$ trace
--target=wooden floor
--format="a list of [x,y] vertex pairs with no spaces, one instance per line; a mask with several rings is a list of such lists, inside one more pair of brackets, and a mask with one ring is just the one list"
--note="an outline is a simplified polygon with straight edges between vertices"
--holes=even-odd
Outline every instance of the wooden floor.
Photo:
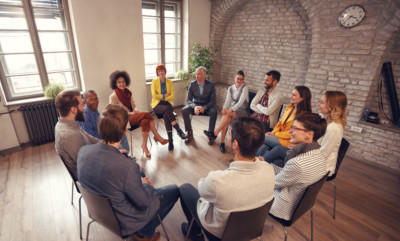
[[[26,147],[21,151],[0,157],[0,241],[21,240],[37,241],[56,240],[79,240],[78,201],[79,195],[75,192],[73,205],[71,205],[71,179],[55,151],[53,142],[39,146]],[[314,207],[314,239],[323,241],[376,240],[400,240],[400,175],[346,157],[335,181],[337,185],[337,205],[336,220],[331,217],[333,202],[333,186],[326,182]],[[177,184],[190,183],[196,186],[199,179],[206,176],[209,171],[227,168],[231,155],[219,153],[219,144],[209,146],[202,130],[207,128],[208,117],[193,117],[195,143],[187,146],[175,135],[175,150],[169,153],[167,146],[153,145],[151,150],[152,154],[151,160],[143,157],[140,147],[140,130],[134,131],[134,154],[154,185],[158,187],[173,183]],[[170,214],[164,219],[171,241],[184,241],[179,225],[184,221],[184,216],[178,201]],[[288,229],[288,239],[293,241],[310,240],[310,215],[306,214]],[[283,240],[284,234],[280,225],[268,217],[264,227],[263,240]],[[116,236],[97,224],[91,224],[90,240],[121,240]],[[86,226],[89,222],[86,207],[83,203],[83,234],[86,235]],[[165,138],[166,134],[162,121],[159,131]]]

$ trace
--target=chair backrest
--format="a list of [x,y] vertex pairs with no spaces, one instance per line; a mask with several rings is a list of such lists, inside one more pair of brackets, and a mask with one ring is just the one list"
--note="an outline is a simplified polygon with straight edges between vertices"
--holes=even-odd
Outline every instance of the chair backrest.
[[328,175],[328,173],[318,181],[311,185],[307,187],[302,197],[296,207],[293,214],[291,220],[288,222],[290,222],[289,226],[302,216],[305,213],[312,208],[315,203],[316,199],[317,196],[324,183],[325,182]]
[[254,111],[250,109],[250,106],[253,99],[256,95],[256,92],[249,91],[248,96],[249,94],[249,103],[247,104],[249,104],[248,108],[249,106],[248,111],[249,113],[247,114],[252,115],[250,114],[254,113]]
[[346,153],[350,145],[350,143],[344,138],[342,138],[341,144],[338,151],[338,156],[335,171],[335,173],[331,176],[327,178],[327,181],[331,181],[331,180],[335,179],[335,178],[337,174],[342,161],[343,160]]
[[273,202],[273,198],[271,201],[260,207],[250,210],[238,212],[234,212],[230,214],[222,239],[222,241],[233,241],[231,240],[240,241],[248,241],[261,236],[262,234],[265,221]]
[[78,178],[79,177],[75,176],[74,172],[72,172],[66,163],[64,158],[60,155],[59,155],[63,163],[71,177],[75,184],[76,189],[78,192],[79,194],[80,192],[80,191],[77,185]]
[[77,184],[81,191],[82,195],[87,207],[89,216],[90,218],[121,237],[122,235],[119,223],[116,217],[113,209],[108,198],[104,197],[88,191],[84,188],[83,188],[78,181]]

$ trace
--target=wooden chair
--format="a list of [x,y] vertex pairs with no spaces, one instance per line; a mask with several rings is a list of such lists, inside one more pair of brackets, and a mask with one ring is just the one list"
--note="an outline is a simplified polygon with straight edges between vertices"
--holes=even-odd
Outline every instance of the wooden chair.
[[326,175],[316,182],[307,187],[302,196],[294,211],[290,220],[288,221],[274,216],[274,215],[270,214],[270,216],[281,224],[284,230],[285,236],[285,241],[287,240],[287,232],[285,227],[289,227],[308,211],[310,211],[311,219],[311,241],[313,240],[313,213],[312,208],[314,205],[317,196],[319,192],[327,178],[328,174],[326,174]]
[[[265,221],[273,202],[273,198],[272,200],[260,207],[250,210],[236,212],[232,212],[229,216],[221,241],[248,241],[257,238],[262,241],[261,237],[263,230]],[[188,231],[186,235],[186,240],[188,240],[189,233],[194,221],[194,217],[190,223]]]
[[333,200],[334,198],[333,216],[332,214],[333,219],[335,219],[336,201],[336,185],[333,181],[336,177],[340,166],[348,149],[350,145],[350,144],[344,137],[341,142],[341,144],[339,148],[338,155],[335,172],[333,175],[327,178],[327,181],[333,185],[334,187],[334,193]]
[[[75,186],[77,192],[80,194],[80,190],[77,185],[78,179],[66,164],[65,160],[64,159],[61,155],[59,155],[63,163],[66,168],[72,179],[72,187],[71,200],[71,204],[73,205],[74,187]],[[82,239],[82,225],[81,208],[81,204],[82,194],[79,199],[79,219],[80,235],[80,239]]]
[[[120,226],[113,209],[108,198],[104,197],[88,191],[84,188],[83,188],[78,181],[77,184],[81,191],[82,195],[87,207],[89,216],[93,220],[88,223],[86,240],[88,241],[89,234],[90,228],[91,223],[96,222],[109,230],[123,239],[127,239],[129,237],[134,234],[127,236],[122,235]],[[168,235],[165,228],[163,223],[159,215],[158,216],[159,220],[166,235],[168,241],[169,241]]]

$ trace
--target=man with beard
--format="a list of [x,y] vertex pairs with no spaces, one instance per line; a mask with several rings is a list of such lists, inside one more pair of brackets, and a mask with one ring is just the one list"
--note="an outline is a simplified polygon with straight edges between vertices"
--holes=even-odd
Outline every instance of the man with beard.
[[77,178],[77,158],[80,148],[85,145],[98,143],[98,139],[90,135],[81,129],[77,122],[78,121],[84,122],[85,120],[84,114],[85,102],[81,97],[79,91],[69,90],[65,90],[58,94],[55,99],[55,104],[60,116],[59,120],[55,127],[55,147],[58,154],[64,158],[65,163],[71,171],[75,178]]
[[280,108],[283,104],[284,98],[283,94],[276,87],[276,86],[280,79],[281,74],[277,70],[272,70],[268,72],[267,71],[264,82],[265,86],[265,90],[259,90],[256,95],[251,102],[250,107],[254,112],[251,117],[255,118],[262,122],[266,133],[271,128],[269,127],[273,128],[277,122],[279,117],[279,112]]

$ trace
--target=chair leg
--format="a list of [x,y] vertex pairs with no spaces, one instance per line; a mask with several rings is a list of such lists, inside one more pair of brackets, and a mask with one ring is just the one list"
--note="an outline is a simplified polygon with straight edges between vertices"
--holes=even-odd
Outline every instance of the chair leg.
[[284,241],[287,241],[287,232],[285,227],[283,226],[282,226],[284,231],[285,237]]
[[311,216],[311,241],[313,241],[313,212],[311,208],[310,212]]
[[161,225],[163,229],[167,239],[167,241],[169,241],[169,237],[167,233],[166,229],[162,220],[160,216],[158,215],[157,215]]
[[71,199],[71,205],[73,205],[73,201],[74,189],[74,181],[72,181],[72,186]]
[[130,153],[133,158],[133,148],[132,135],[132,131],[130,131]]
[[89,224],[88,222],[87,230],[86,241],[90,240],[88,239],[89,235],[89,231],[91,223],[95,222],[93,219]]
[[334,182],[330,181],[328,182],[330,183],[334,186],[334,190],[333,193],[334,191],[333,202],[334,202],[333,209],[333,219],[335,219],[336,202],[336,184]]
[[79,217],[80,233],[80,238],[82,241],[82,223],[81,210],[81,206],[82,194],[81,197],[79,199]]
[[193,217],[189,225],[188,231],[185,237],[185,241],[188,240],[188,237],[192,227],[194,220],[194,219]]

